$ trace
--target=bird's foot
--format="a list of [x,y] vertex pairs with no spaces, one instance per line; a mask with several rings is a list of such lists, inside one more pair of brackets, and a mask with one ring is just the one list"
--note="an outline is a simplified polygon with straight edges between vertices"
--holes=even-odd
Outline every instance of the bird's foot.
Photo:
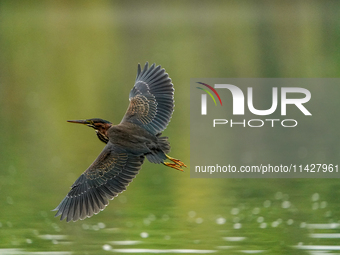
[[177,165],[181,167],[183,167],[181,166],[187,167],[183,162],[178,159],[173,158],[167,155],[166,156],[166,157]]
[[175,163],[163,162],[164,165],[175,169],[180,171],[184,172],[184,170],[180,168],[182,167],[180,166]]
[[183,167],[187,167],[183,162],[178,159],[173,158],[167,155],[166,156],[167,158],[173,162],[174,163],[169,163],[165,162],[164,164],[167,166],[174,168],[181,171],[185,171],[184,170],[180,168]]

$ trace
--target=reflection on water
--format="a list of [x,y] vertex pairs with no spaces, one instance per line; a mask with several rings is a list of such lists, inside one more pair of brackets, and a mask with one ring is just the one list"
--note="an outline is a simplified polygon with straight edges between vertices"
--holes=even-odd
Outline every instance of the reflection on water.
[[332,245],[298,245],[294,247],[298,249],[308,250],[311,251],[311,254],[316,254],[316,251],[321,252],[318,254],[324,254],[329,252],[327,251],[331,251],[340,250],[340,246]]
[[[231,204],[224,215],[210,214],[203,215],[202,212],[192,210],[187,212],[182,223],[195,230],[184,235],[174,229],[170,231],[165,223],[174,220],[171,215],[148,214],[145,218],[124,218],[124,222],[131,222],[131,225],[113,228],[102,222],[88,221],[82,221],[80,225],[70,226],[77,229],[78,234],[83,237],[101,237],[93,245],[92,249],[83,248],[86,254],[97,254],[98,250],[105,252],[139,254],[167,253],[203,254],[214,253],[243,254],[275,254],[275,246],[280,245],[285,248],[286,252],[281,254],[299,254],[299,251],[311,254],[324,254],[329,252],[340,251],[339,241],[340,235],[340,224],[331,217],[333,213],[329,206],[330,202],[322,199],[322,195],[318,193],[310,194],[305,201],[297,204],[290,200],[288,193],[277,192],[268,195],[261,203],[243,203],[236,205]],[[68,251],[69,247],[78,246],[73,235],[68,234],[63,228],[53,230],[59,234],[39,234],[38,230],[33,230],[34,236],[25,240],[15,240],[21,247],[25,241],[28,248],[0,249],[0,254],[53,254],[58,255],[77,254],[73,251]],[[55,247],[53,252],[30,251],[29,246],[42,241],[50,248],[49,243]],[[299,212],[303,211],[307,204],[310,210],[304,213],[312,213],[314,218],[311,222],[299,217]],[[130,236],[130,230],[136,239],[122,239],[121,236]],[[10,232],[11,227],[2,225],[2,229]],[[160,226],[164,225],[165,229],[152,227],[155,225]],[[206,227],[213,230],[213,232],[205,232]],[[293,239],[288,236],[297,234]],[[53,222],[49,225],[57,224]],[[197,237],[195,233],[200,233]]]
[[50,255],[69,255],[74,254],[71,252],[52,252],[48,251],[36,252],[29,252],[25,251],[22,249],[0,249],[0,254],[3,255],[45,255],[43,254]]
[[130,240],[127,240],[123,241],[113,241],[109,242],[110,244],[115,245],[134,245],[142,243],[142,241],[134,241]]
[[213,253],[218,252],[215,250],[204,250],[184,249],[140,249],[111,249],[113,248],[109,246],[105,246],[104,249],[104,250],[121,253],[180,253],[199,254]]

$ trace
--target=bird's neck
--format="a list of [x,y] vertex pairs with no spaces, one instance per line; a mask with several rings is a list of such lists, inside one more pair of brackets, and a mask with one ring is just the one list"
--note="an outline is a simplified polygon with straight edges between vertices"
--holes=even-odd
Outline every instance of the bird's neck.
[[107,144],[109,140],[108,136],[107,138],[107,132],[105,132],[106,134],[104,134],[100,132],[97,130],[96,131],[97,137],[98,137],[100,141],[105,142],[103,143]]

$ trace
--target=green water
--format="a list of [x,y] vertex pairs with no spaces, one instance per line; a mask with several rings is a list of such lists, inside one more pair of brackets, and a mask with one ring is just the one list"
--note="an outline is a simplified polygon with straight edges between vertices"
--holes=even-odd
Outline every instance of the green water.
[[[340,217],[339,179],[190,179],[189,168],[185,173],[146,162],[140,173],[125,192],[112,201],[105,210],[92,218],[74,223],[60,222],[50,210],[56,207],[79,175],[91,164],[103,147],[91,129],[67,123],[66,120],[98,117],[119,123],[128,105],[128,94],[133,85],[138,63],[155,62],[164,66],[174,82],[176,106],[172,120],[164,134],[170,137],[172,148],[171,156],[179,158],[190,167],[189,88],[191,77],[339,77],[340,71],[339,2],[333,1],[82,1],[0,1],[0,195],[0,254],[95,254],[126,253],[204,253],[237,254],[256,252],[262,254],[310,254],[314,251],[334,254],[339,253]],[[324,138],[316,129],[310,135]],[[331,156],[336,162],[339,154]]]

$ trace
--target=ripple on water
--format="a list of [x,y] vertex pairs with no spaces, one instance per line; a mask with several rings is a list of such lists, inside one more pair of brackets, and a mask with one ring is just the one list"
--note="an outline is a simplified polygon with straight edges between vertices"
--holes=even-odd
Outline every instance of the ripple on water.
[[38,237],[45,240],[65,240],[67,239],[67,235],[57,235],[48,234],[44,235],[39,235]]
[[340,238],[340,233],[312,233],[308,235],[312,238],[328,238],[326,239],[331,238]]
[[283,209],[284,208],[285,209],[290,208],[291,204],[290,201],[283,201],[281,205]]
[[243,241],[247,238],[245,237],[223,237],[222,239],[226,241],[235,242]]
[[306,224],[306,227],[309,229],[336,229],[340,227],[340,224],[338,223],[328,223],[322,224],[323,223],[319,224]]
[[257,207],[252,210],[252,214],[259,214],[260,212],[260,208]]
[[265,252],[265,250],[240,250],[239,252],[247,254],[257,254]]
[[325,208],[327,207],[327,202],[326,201],[322,201],[320,204],[320,208],[324,209]]
[[264,217],[261,216],[257,218],[257,222],[260,223],[262,223],[264,221]]
[[294,222],[294,220],[292,219],[288,219],[287,221],[287,225],[292,225]]
[[242,228],[242,224],[240,223],[235,223],[233,226],[234,229],[241,229]]
[[260,224],[260,228],[263,228],[261,229],[266,228],[267,228],[267,223],[263,222]]
[[275,221],[271,223],[272,228],[273,227],[277,227],[280,223],[277,221]]
[[220,217],[216,219],[216,223],[219,225],[222,225],[226,223],[226,219],[222,217]]
[[320,197],[318,193],[314,193],[312,196],[312,201],[318,201]]
[[51,251],[30,252],[26,251],[23,249],[12,249],[8,248],[10,249],[0,249],[0,255],[31,255],[29,254],[35,255],[39,254],[50,255],[71,255],[72,253],[73,252],[65,251],[57,251],[49,252]]
[[120,241],[110,241],[109,243],[113,245],[134,245],[142,243],[142,241],[134,240],[124,240]]
[[105,246],[104,244],[102,248],[104,249],[102,250],[109,251],[112,249],[111,245],[105,244]]
[[200,254],[215,253],[218,251],[216,250],[205,250],[187,249],[111,249],[110,251],[116,252],[119,253],[185,253]]
[[231,211],[232,216],[233,215],[237,215],[239,212],[240,211],[239,208],[232,208]]
[[140,232],[140,236],[143,238],[148,238],[149,236],[150,235],[146,232],[142,232],[141,234]]
[[336,245],[297,245],[292,247],[304,250],[316,250],[329,251],[340,251],[340,246]]

